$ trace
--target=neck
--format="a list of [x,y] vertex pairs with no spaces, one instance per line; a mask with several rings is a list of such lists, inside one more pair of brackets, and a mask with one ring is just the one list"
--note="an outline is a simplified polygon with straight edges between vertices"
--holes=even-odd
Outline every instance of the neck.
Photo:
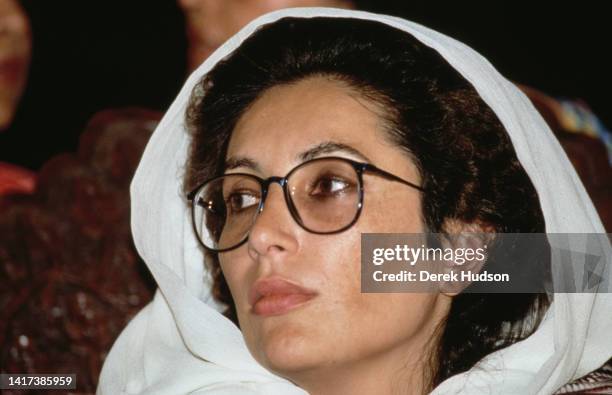
[[429,381],[432,373],[430,359],[437,343],[436,325],[432,323],[416,337],[405,343],[395,345],[391,348],[380,352],[365,359],[346,364],[341,364],[331,361],[323,366],[300,372],[288,378],[312,395],[359,394],[401,395],[425,394],[432,389]]

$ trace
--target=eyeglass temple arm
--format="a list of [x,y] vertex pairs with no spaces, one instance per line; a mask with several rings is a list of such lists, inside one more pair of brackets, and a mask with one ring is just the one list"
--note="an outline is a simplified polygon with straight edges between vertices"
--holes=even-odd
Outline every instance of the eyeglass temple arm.
[[423,188],[409,181],[403,179],[390,173],[383,170],[375,166],[367,163],[364,169],[380,175],[384,177],[401,183],[416,189],[420,191],[424,191]]
[[194,198],[199,188],[199,187],[190,192],[186,195],[186,199],[189,201],[193,201]]

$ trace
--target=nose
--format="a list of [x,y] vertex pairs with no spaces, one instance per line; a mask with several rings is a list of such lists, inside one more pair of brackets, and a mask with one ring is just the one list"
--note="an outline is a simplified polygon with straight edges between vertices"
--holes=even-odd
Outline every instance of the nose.
[[249,252],[255,260],[258,256],[278,257],[285,254],[289,254],[296,251],[298,247],[298,241],[296,237],[299,225],[295,221],[292,216],[286,203],[282,188],[279,184],[277,179],[276,182],[270,183],[264,202],[263,209],[257,216],[249,234],[248,245]]

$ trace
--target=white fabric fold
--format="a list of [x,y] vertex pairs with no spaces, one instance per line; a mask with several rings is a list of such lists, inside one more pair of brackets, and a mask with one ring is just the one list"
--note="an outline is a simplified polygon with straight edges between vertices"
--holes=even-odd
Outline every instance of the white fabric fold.
[[[184,125],[186,107],[194,85],[221,59],[230,53],[259,26],[289,16],[306,18],[318,16],[375,20],[405,31],[438,52],[473,85],[483,99],[497,115],[508,132],[519,159],[538,191],[548,233],[604,233],[604,228],[583,186],[558,141],[524,94],[495,70],[487,60],[462,43],[417,24],[398,18],[355,11],[318,8],[295,8],[267,14],[250,23],[215,52],[190,76],[150,139],[131,185],[132,228],[136,246],[160,286],[153,300],[126,327],[111,349],[101,373],[97,395],[132,394],[306,394],[302,389],[262,368],[248,352],[241,333],[233,323],[219,313],[218,306],[210,297],[210,280],[204,269],[204,258],[191,227],[189,208],[181,188],[189,141]],[[543,322],[535,333],[527,339],[488,356],[479,367],[450,378],[435,389],[433,394],[550,394],[564,384],[597,368],[612,356],[612,293],[595,294],[557,294]],[[610,284],[610,268],[605,273]]]

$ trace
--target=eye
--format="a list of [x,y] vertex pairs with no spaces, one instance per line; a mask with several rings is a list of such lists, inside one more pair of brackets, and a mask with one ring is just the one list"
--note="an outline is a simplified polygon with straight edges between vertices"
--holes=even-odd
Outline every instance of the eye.
[[259,196],[252,191],[241,190],[239,191],[233,191],[226,199],[226,208],[227,206],[230,213],[238,213],[259,204]]
[[309,190],[311,196],[323,198],[330,197],[341,194],[348,193],[355,185],[354,183],[341,177],[330,175],[323,175],[313,181]]

